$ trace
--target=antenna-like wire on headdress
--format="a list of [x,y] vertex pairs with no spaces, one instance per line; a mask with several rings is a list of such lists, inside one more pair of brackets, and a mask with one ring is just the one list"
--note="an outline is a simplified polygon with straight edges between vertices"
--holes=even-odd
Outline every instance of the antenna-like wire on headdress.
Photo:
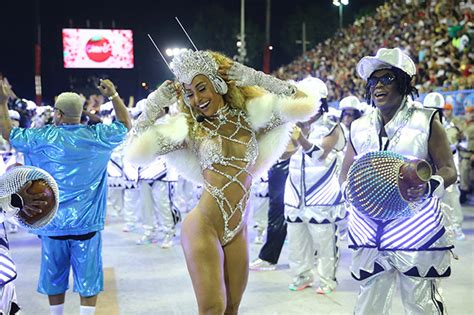
[[158,52],[169,69],[172,73],[173,73],[173,72],[169,64],[160,50],[154,41],[150,34],[147,34],[150,40]]
[[187,32],[178,18],[179,17],[175,17],[176,20],[189,40],[193,46],[196,52],[197,50],[198,52],[198,50],[196,46],[190,37]]

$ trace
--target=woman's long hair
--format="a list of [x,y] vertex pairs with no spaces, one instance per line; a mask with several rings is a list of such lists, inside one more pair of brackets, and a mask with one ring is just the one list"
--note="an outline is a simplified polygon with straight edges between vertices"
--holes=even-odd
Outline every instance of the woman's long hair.
[[[249,100],[263,95],[266,93],[262,88],[255,86],[250,86],[238,87],[234,84],[229,84],[227,81],[228,87],[227,94],[223,95],[224,101],[230,107],[246,111],[246,105]],[[204,136],[206,133],[206,129],[202,128],[202,124],[194,119],[201,114],[194,108],[185,104],[183,96],[180,96],[178,103],[179,110],[187,115],[187,121],[190,128],[189,134],[191,138],[195,138],[197,136]],[[209,51],[212,56],[219,66],[230,66],[232,60],[222,54],[217,52]]]

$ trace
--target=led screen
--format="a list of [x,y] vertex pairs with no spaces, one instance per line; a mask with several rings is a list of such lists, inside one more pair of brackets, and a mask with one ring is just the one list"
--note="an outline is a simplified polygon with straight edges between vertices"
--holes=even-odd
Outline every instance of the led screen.
[[133,34],[131,30],[91,29],[63,29],[62,33],[63,37],[63,46],[64,68],[127,68],[129,69],[134,67],[133,43]]

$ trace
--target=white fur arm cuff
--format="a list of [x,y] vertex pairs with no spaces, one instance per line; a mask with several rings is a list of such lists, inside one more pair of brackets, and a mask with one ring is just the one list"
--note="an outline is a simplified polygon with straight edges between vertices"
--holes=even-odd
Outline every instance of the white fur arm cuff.
[[291,122],[304,121],[308,119],[316,113],[318,109],[317,103],[315,98],[311,96],[295,98],[281,97],[269,93],[259,97],[255,98],[249,101],[246,106],[250,121],[253,129],[256,130],[262,129],[269,130],[286,122]]
[[126,148],[125,159],[133,163],[140,164],[149,162],[159,155],[163,155],[170,152],[184,148],[186,146],[185,141],[188,134],[188,127],[185,114],[179,114],[174,116],[167,116],[162,123],[151,126],[145,131],[139,134],[131,134]]

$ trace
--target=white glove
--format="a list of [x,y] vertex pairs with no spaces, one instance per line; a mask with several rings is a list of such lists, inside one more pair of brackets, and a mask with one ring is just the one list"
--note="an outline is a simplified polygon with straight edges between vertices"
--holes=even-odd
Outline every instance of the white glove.
[[147,101],[146,108],[152,107],[154,109],[162,109],[165,107],[169,106],[174,103],[177,99],[177,93],[173,81],[168,80],[161,84],[159,88],[153,92],[147,97]]
[[296,92],[296,87],[289,83],[251,68],[234,61],[228,73],[228,80],[235,81],[237,86],[251,86],[255,85],[263,88],[270,92],[278,95],[293,96]]
[[168,107],[177,101],[177,93],[173,81],[167,80],[156,90],[148,95],[144,111],[142,113],[137,120],[133,127],[132,134],[141,133],[149,127],[153,125],[158,118],[162,115],[165,107]]

